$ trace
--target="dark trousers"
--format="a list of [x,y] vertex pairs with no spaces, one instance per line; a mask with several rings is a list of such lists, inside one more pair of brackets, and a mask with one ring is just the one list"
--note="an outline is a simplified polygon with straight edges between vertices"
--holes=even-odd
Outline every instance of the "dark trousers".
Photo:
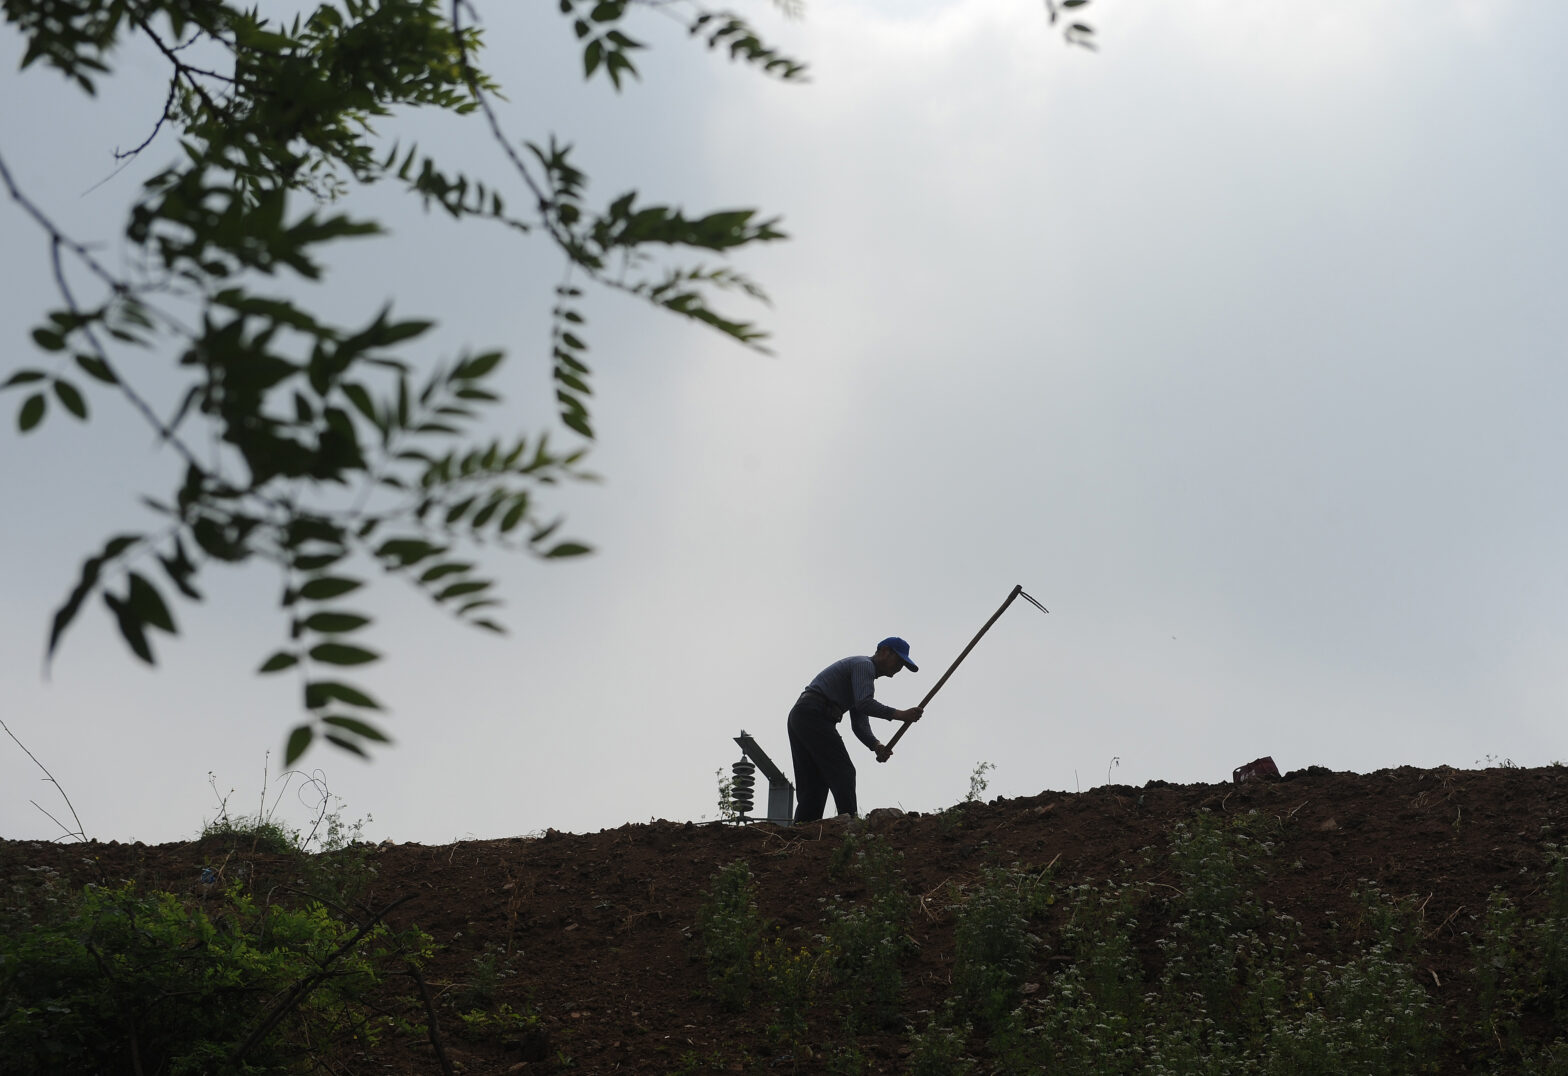
[[797,795],[796,824],[822,819],[827,795],[831,790],[838,814],[857,814],[856,771],[836,727],[840,716],[828,703],[811,692],[802,695],[789,714],[788,727]]

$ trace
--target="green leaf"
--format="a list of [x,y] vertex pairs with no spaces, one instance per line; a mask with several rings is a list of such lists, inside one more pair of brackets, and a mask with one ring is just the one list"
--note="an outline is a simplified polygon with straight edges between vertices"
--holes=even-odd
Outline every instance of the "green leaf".
[[306,629],[320,633],[342,633],[356,630],[370,623],[370,618],[356,614],[333,612],[317,612],[303,621]]
[[471,580],[452,584],[435,595],[437,601],[445,601],[468,594],[478,592],[491,585],[488,581]]
[[112,385],[117,384],[118,380],[109,366],[101,359],[95,356],[78,353],[73,356],[75,361],[80,368],[90,376],[103,383]]
[[324,739],[336,746],[360,757],[368,759],[368,754],[360,745],[344,737],[334,733],[324,733]]
[[65,345],[64,337],[59,332],[42,328],[36,328],[31,334],[34,341],[40,348],[47,351],[56,352],[64,349]]
[[362,720],[347,716],[333,715],[322,718],[322,723],[343,729],[362,738],[384,743],[391,743],[390,738],[373,726]]
[[475,566],[471,563],[457,562],[449,562],[432,567],[419,576],[420,583],[431,583],[449,575],[467,572]]
[[373,402],[367,390],[362,385],[355,383],[350,383],[342,385],[342,390],[352,404],[365,418],[379,426],[380,422],[376,413]]
[[308,709],[320,709],[327,705],[330,700],[368,709],[383,710],[381,704],[364,692],[346,683],[331,681],[313,681],[305,685],[305,704]]
[[502,517],[498,527],[501,533],[507,533],[514,529],[522,521],[529,505],[527,494],[521,494],[516,497],[512,505]]
[[26,369],[17,371],[2,384],[0,384],[0,389],[4,389],[19,385],[45,380],[49,376],[40,370]]
[[387,325],[378,336],[377,342],[383,346],[387,346],[417,337],[428,331],[436,323],[426,320],[412,320]]
[[187,561],[182,560],[183,552],[179,556],[173,557],[157,554],[157,558],[172,582],[184,596],[194,601],[202,601],[202,596],[189,581],[196,568]]
[[341,643],[322,643],[312,648],[309,653],[312,659],[324,664],[339,665],[357,665],[370,663],[379,659],[379,654],[370,650]]
[[44,416],[46,409],[46,398],[43,393],[36,393],[27,398],[19,410],[18,419],[18,425],[21,432],[28,432],[38,425]]
[[452,379],[467,381],[480,379],[490,373],[503,359],[504,353],[499,351],[495,351],[482,354],[462,362],[453,370]]
[[344,577],[318,577],[308,581],[299,589],[299,596],[307,600],[318,601],[339,597],[358,589],[363,585],[362,581]]
[[83,602],[96,585],[103,566],[140,540],[142,536],[138,534],[121,534],[110,540],[100,554],[84,562],[78,583],[61,607],[55,613],[46,651],[46,660],[51,659],[64,632],[78,613]]
[[106,591],[103,595],[104,600],[114,616],[122,636],[132,651],[142,660],[150,665],[156,664],[141,621],[124,600]]
[[549,558],[555,558],[581,556],[592,552],[591,547],[578,543],[571,541],[559,543],[543,555]]
[[143,622],[170,634],[177,634],[177,629],[167,606],[156,588],[143,575],[130,571],[127,604]]
[[285,767],[290,766],[302,756],[311,743],[314,737],[314,729],[309,725],[300,725],[293,729],[287,741],[284,762]]
[[267,659],[258,670],[258,674],[266,674],[283,670],[298,664],[299,659],[296,654],[286,651],[279,651]]
[[380,558],[398,561],[397,567],[406,567],[445,551],[443,547],[423,540],[402,538],[388,540],[375,550],[375,555]]
[[561,415],[562,421],[575,432],[588,439],[593,439],[594,435],[591,427],[585,417],[579,413],[566,413]]
[[503,496],[493,499],[481,508],[473,517],[470,522],[471,529],[477,530],[485,526],[505,501],[507,499]]
[[306,572],[319,570],[329,566],[343,559],[347,554],[346,549],[338,552],[328,553],[297,555],[293,561],[291,566],[297,570]]

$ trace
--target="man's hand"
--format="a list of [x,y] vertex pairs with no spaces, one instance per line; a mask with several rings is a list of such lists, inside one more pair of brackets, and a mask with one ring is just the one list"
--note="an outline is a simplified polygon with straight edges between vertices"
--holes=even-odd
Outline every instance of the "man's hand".
[[891,756],[893,752],[891,748],[884,744],[880,744],[874,749],[878,762],[885,763]]
[[899,711],[897,716],[897,720],[908,723],[912,723],[918,721],[923,714],[923,708],[918,706]]

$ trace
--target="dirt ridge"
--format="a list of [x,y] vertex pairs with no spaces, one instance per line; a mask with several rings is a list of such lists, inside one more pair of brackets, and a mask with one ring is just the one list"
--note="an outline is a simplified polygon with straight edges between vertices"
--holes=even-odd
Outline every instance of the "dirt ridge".
[[[871,831],[902,855],[902,874],[917,903],[910,932],[919,948],[905,970],[906,1008],[912,1015],[939,1005],[951,976],[953,923],[942,898],[953,886],[974,883],[987,865],[1051,866],[1058,880],[1104,880],[1126,870],[1151,883],[1169,883],[1163,848],[1171,826],[1205,810],[1225,817],[1254,812],[1268,823],[1273,850],[1261,897],[1302,923],[1304,949],[1326,951],[1333,943],[1330,924],[1351,914],[1351,893],[1365,882],[1419,905],[1428,992],[1447,1011],[1468,1004],[1470,938],[1492,890],[1504,890],[1527,915],[1542,905],[1543,844],[1568,830],[1568,767],[1473,769],[1395,767],[1362,775],[1311,767],[1274,780],[1227,784],[1107,785],[1079,793],[1051,791],[923,814],[881,810],[861,820],[835,819],[798,827],[656,821],[585,834],[558,833],[430,846],[384,842],[367,851],[374,873],[360,900],[369,908],[406,898],[394,918],[427,930],[441,948],[427,975],[439,992],[458,988],[486,952],[505,960],[499,995],[519,1011],[538,1012],[545,1035],[535,1042],[448,1039],[450,1056],[467,1073],[553,1071],[567,1062],[578,1072],[672,1072],[696,1058],[739,1057],[735,1044],[757,1040],[760,1015],[722,1013],[709,997],[692,934],[711,878],[724,865],[744,858],[757,881],[759,910],[787,936],[808,937],[820,927],[824,899],[858,897],[855,880],[829,868],[848,831]],[[290,883],[299,861],[194,842],[161,845],[0,841],[0,873],[10,884],[46,866],[74,884],[132,879],[142,886],[199,894],[203,870],[247,875],[254,892]],[[363,1072],[438,1072],[428,1043],[411,1039],[387,1043]],[[872,1072],[899,1072],[908,1049],[897,1031],[871,1036],[861,1045]]]

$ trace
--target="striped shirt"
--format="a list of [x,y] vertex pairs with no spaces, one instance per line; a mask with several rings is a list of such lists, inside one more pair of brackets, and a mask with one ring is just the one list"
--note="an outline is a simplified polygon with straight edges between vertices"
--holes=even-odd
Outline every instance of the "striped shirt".
[[857,738],[869,748],[875,749],[880,743],[871,732],[868,715],[894,720],[899,711],[876,700],[874,694],[875,667],[870,656],[852,656],[837,661],[820,672],[805,689],[823,697],[838,713],[835,723],[848,711],[851,717],[851,727]]

